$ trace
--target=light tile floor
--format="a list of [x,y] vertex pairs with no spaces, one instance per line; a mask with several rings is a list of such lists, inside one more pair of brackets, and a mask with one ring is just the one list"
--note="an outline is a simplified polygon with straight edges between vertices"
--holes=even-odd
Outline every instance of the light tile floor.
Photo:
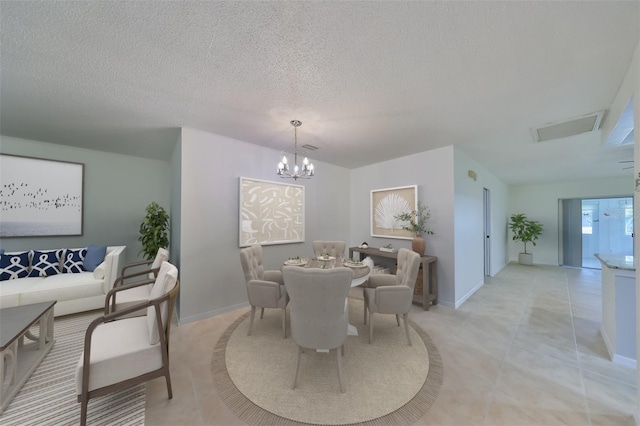
[[[444,364],[444,381],[438,399],[417,425],[633,425],[636,406],[636,371],[611,362],[599,331],[601,315],[600,270],[572,269],[549,266],[523,266],[511,263],[494,277],[486,279],[484,286],[456,310],[437,305],[426,311],[414,305],[410,318],[426,330],[438,348]],[[147,384],[146,425],[238,425],[243,424],[219,398],[211,376],[211,357],[217,339],[230,323],[246,312],[248,308],[172,328],[171,367],[174,398],[168,401],[164,379],[157,379]]]

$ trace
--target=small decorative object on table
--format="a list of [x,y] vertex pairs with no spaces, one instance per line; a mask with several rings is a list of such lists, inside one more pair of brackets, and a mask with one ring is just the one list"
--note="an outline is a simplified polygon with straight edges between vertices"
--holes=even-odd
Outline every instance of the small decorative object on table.
[[388,252],[392,253],[397,251],[397,248],[393,248],[391,243],[388,244],[383,246],[379,248],[379,250],[384,252]]
[[362,243],[359,247],[359,248],[366,249],[369,247],[366,241]]

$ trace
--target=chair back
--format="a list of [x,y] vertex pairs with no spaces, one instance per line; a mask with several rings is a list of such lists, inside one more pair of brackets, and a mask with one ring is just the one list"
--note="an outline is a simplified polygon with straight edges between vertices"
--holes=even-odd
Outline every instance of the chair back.
[[345,241],[327,241],[317,240],[313,242],[313,247],[314,253],[317,258],[326,253],[337,258],[344,256],[346,245]]
[[149,334],[149,342],[152,346],[160,341],[160,336],[159,327],[166,333],[167,327],[171,320],[175,303],[175,299],[179,287],[177,278],[178,274],[177,268],[173,265],[165,261],[161,266],[158,275],[149,295],[149,301],[158,300],[169,294],[168,298],[160,303],[160,319],[163,327],[158,326],[156,306],[152,305],[147,308],[147,322]]
[[252,280],[263,280],[264,275],[263,252],[262,245],[254,245],[240,250],[240,259],[244,274],[246,283]]
[[304,348],[321,349],[333,349],[341,346],[347,338],[348,314],[346,307],[346,299],[349,291],[352,278],[352,273],[349,268],[341,267],[329,269],[309,268],[287,266],[282,269],[285,286],[291,301],[291,326],[292,336],[296,344]]
[[410,287],[413,292],[420,265],[420,255],[414,251],[403,248],[398,250],[396,276],[396,285],[404,285]]
[[164,248],[159,248],[157,252],[156,256],[150,267],[150,269],[153,271],[149,273],[149,278],[154,279],[155,275],[160,268],[163,262],[169,262],[169,251]]

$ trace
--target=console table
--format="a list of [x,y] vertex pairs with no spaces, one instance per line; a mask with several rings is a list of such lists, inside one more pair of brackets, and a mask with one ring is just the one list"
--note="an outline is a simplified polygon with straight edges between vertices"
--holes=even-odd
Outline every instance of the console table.
[[[421,256],[423,288],[423,295],[414,295],[413,299],[414,303],[422,304],[424,310],[429,310],[430,304],[436,305],[438,293],[437,268],[437,257],[433,256]],[[357,252],[359,255],[366,255],[374,258],[377,257],[397,259],[397,252],[387,252],[381,251],[377,248],[369,248],[365,249],[357,247],[349,247],[349,257],[353,259],[353,252]]]

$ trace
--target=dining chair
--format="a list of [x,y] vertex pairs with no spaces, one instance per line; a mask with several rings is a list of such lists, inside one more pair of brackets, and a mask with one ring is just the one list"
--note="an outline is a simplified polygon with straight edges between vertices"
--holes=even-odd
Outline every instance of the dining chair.
[[408,316],[413,299],[414,288],[420,265],[420,255],[412,250],[402,248],[398,250],[396,274],[375,274],[370,276],[368,282],[369,287],[364,288],[364,323],[369,322],[369,344],[373,342],[373,317],[375,313],[396,315],[396,323],[400,326],[399,316],[403,315],[404,326],[409,346],[412,345],[410,338],[408,326]]
[[[124,266],[121,271],[121,275],[114,282],[113,288],[119,287],[131,284],[135,282],[137,285],[131,286],[125,291],[121,290],[114,293],[112,298],[108,296],[105,300],[105,315],[110,312],[122,310],[139,303],[148,300],[152,288],[156,277],[163,262],[169,262],[169,251],[164,248],[159,248],[155,257],[153,260],[142,261],[130,263]],[[145,314],[145,310],[141,310],[133,313],[127,316],[140,316]],[[109,300],[110,306],[107,305]]]
[[263,250],[261,245],[254,245],[240,250],[240,258],[245,278],[247,293],[251,309],[251,313],[249,327],[247,335],[251,335],[253,325],[255,316],[255,311],[257,307],[261,307],[261,313],[260,318],[263,318],[265,308],[275,308],[282,309],[282,322],[283,338],[286,338],[286,309],[289,299],[283,280],[282,272],[278,270],[265,270],[263,262]]
[[292,389],[295,389],[300,368],[302,353],[305,348],[310,349],[336,350],[340,389],[343,394],[345,389],[342,371],[342,359],[348,326],[348,313],[347,296],[351,285],[352,273],[350,269],[345,267],[339,267],[330,269],[310,268],[303,268],[292,266],[285,266],[282,271],[286,289],[291,299],[291,323],[292,337],[298,348],[298,355]]
[[317,240],[313,242],[313,248],[315,257],[318,258],[325,254],[336,257],[336,258],[343,257],[345,252],[346,244],[344,241],[329,241]]
[[[167,384],[168,398],[172,400],[172,392],[169,363],[170,326],[176,299],[179,290],[178,271],[176,267],[167,262],[163,262],[159,270],[150,295],[147,300],[131,307],[99,317],[92,321],[85,332],[84,348],[75,370],[75,386],[78,400],[81,404],[80,425],[86,425],[89,399],[105,395],[163,376]],[[146,309],[146,315],[126,318],[124,316],[142,309]],[[121,286],[114,291],[126,291],[127,286]]]

